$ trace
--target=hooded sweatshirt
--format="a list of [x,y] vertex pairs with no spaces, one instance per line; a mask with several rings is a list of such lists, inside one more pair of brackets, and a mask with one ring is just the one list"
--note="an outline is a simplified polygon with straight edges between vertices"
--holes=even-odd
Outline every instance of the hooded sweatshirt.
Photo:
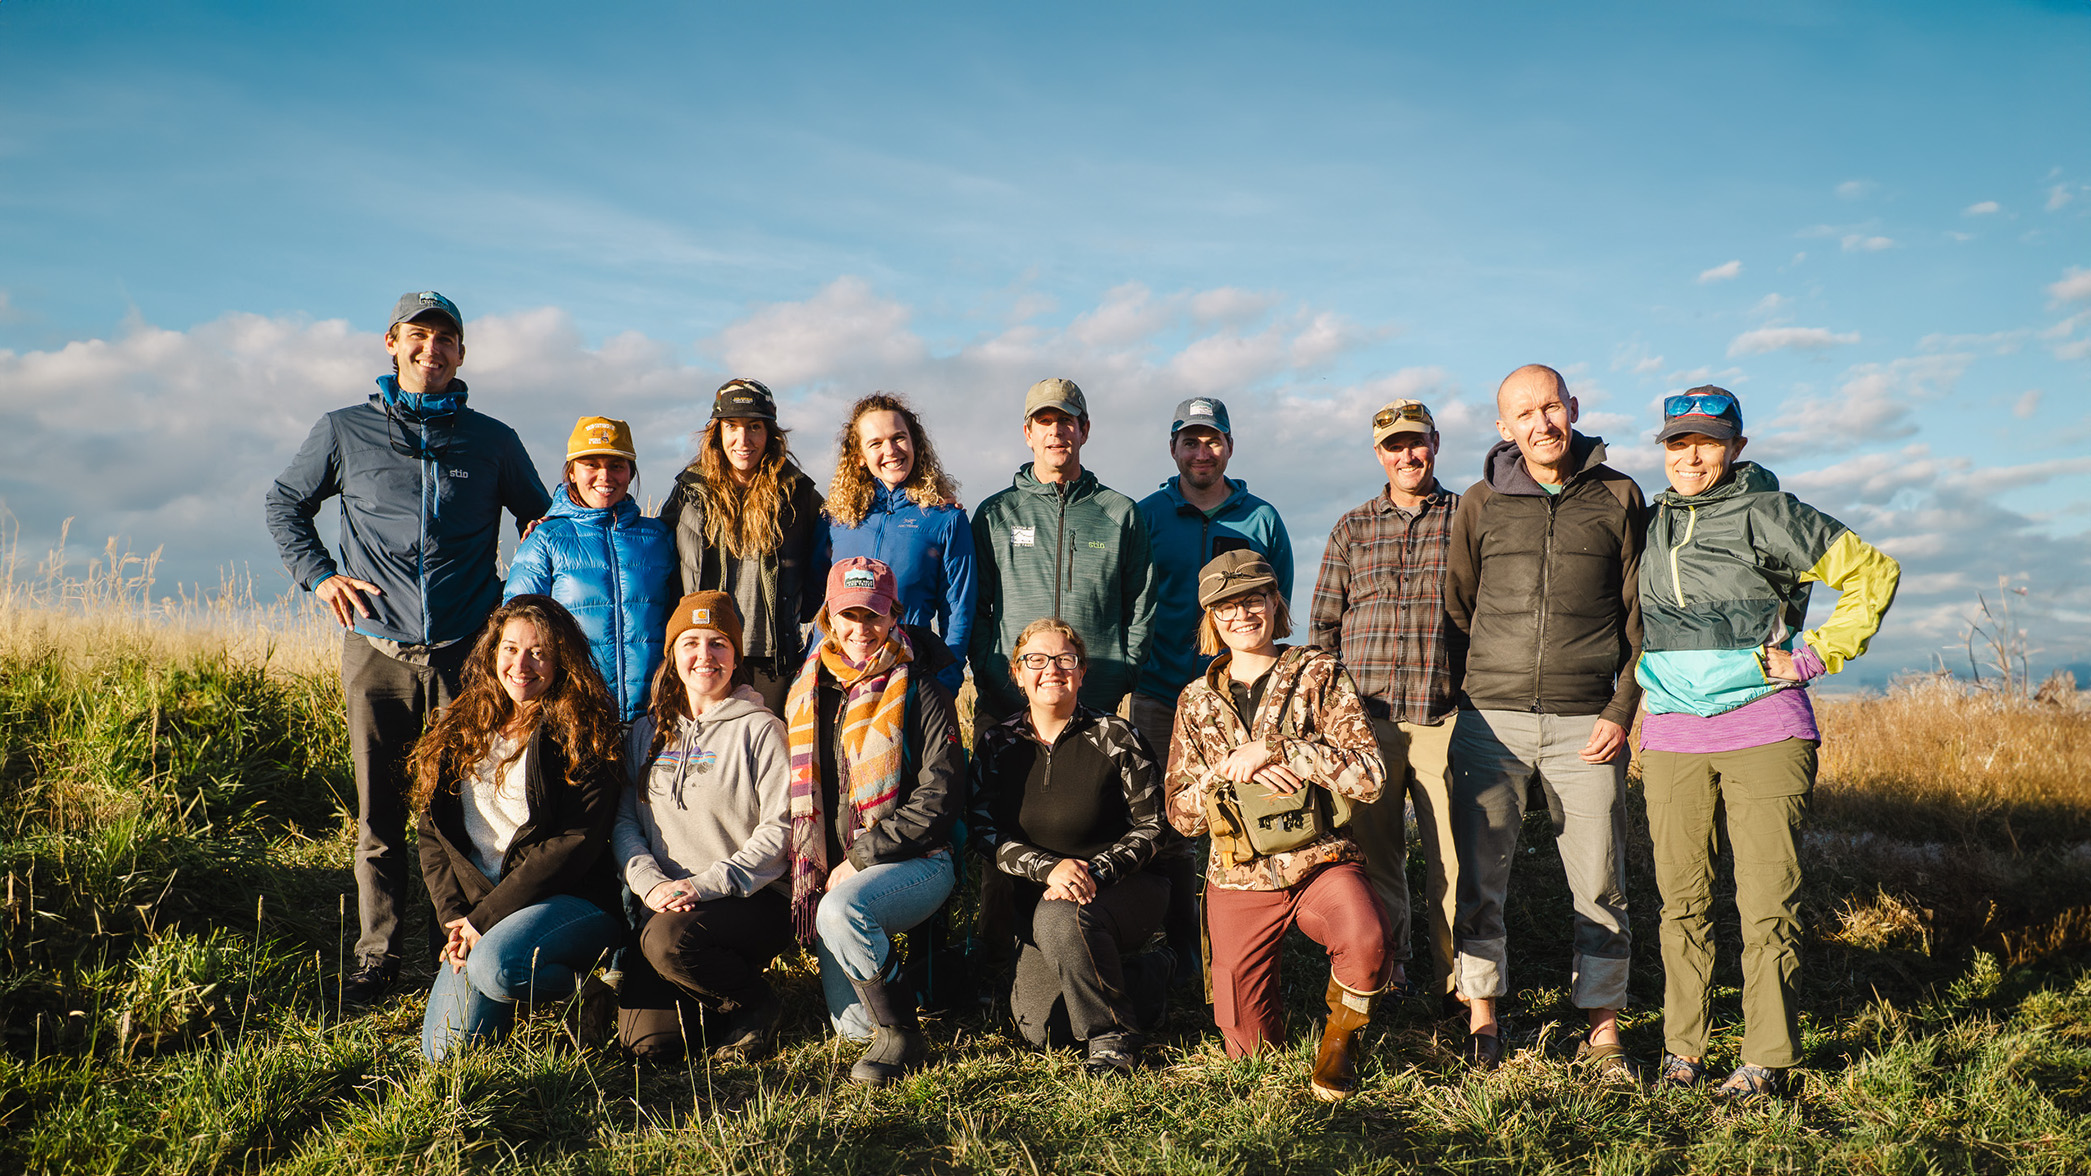
[[1499,442],[1484,459],[1485,476],[1465,493],[1453,518],[1446,576],[1447,636],[1455,667],[1463,665],[1461,708],[1578,716],[1595,714],[1622,727],[1631,726],[1640,693],[1631,669],[1641,644],[1639,572],[1647,525],[1646,503],[1633,479],[1605,465],[1603,440],[1571,433],[1571,476],[1557,493],[1549,493],[1531,476],[1515,443]]
[[891,567],[896,580],[900,623],[920,627],[934,626],[954,660],[938,678],[955,695],[964,681],[964,657],[972,632],[976,593],[973,535],[965,511],[953,503],[923,508],[902,491],[880,483],[862,523],[851,528],[823,514],[827,557],[816,562],[830,567],[834,561],[863,556],[878,559]]
[[1196,633],[1202,612],[1197,603],[1199,573],[1208,561],[1229,550],[1248,549],[1265,556],[1289,605],[1294,573],[1293,552],[1284,522],[1271,504],[1248,492],[1242,479],[1225,479],[1230,495],[1209,513],[1194,506],[1181,493],[1180,476],[1169,479],[1156,491],[1138,504],[1147,529],[1156,583],[1153,635],[1139,681],[1139,692],[1174,705],[1183,688],[1202,674],[1212,657],[1197,653]]
[[1011,677],[1007,660],[1023,627],[1042,617],[1059,616],[1081,634],[1087,648],[1088,668],[1079,701],[1109,711],[1134,687],[1147,654],[1156,599],[1146,526],[1131,498],[1102,486],[1087,469],[1073,483],[1045,483],[1033,476],[1033,463],[1024,463],[1009,486],[983,501],[972,523],[978,582],[978,611],[969,651],[974,679],[987,713],[1001,717],[1014,713],[1026,703]]
[[[502,583],[496,567],[500,516],[505,508],[520,525],[543,514],[549,499],[517,434],[509,426],[466,407],[467,385],[456,379],[442,395],[405,394],[389,373],[365,403],[326,413],[264,497],[267,526],[294,581],[307,590],[340,573],[378,585],[379,593],[363,595],[372,616],[356,618],[356,632],[407,645],[440,645],[472,636],[500,598]],[[314,519],[325,500],[340,496],[340,560],[335,559],[319,536]]]
[[697,901],[750,896],[769,885],[788,895],[789,759],[784,722],[764,707],[758,694],[744,685],[696,719],[682,719],[654,758],[647,759],[655,728],[651,714],[638,720],[629,735],[625,754],[632,784],[625,789],[610,840],[613,854],[632,893],[642,899],[661,882],[688,879]]
[[573,615],[589,641],[592,657],[618,704],[622,722],[633,722],[646,708],[651,677],[662,661],[666,620],[678,599],[677,556],[671,531],[664,522],[646,517],[629,497],[612,507],[598,509],[576,505],[567,486],[561,485],[544,520],[518,547],[502,600],[528,593],[549,594]]

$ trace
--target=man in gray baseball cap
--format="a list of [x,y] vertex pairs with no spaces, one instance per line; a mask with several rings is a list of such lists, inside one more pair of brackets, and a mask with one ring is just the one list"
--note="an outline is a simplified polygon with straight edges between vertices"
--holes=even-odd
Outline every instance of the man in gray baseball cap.
[[[265,496],[265,518],[286,567],[343,629],[342,675],[358,800],[356,859],[360,936],[340,990],[343,1004],[362,1005],[380,997],[398,975],[409,873],[405,848],[407,752],[436,710],[454,700],[470,641],[501,596],[502,582],[496,570],[500,514],[506,509],[521,526],[543,515],[550,500],[515,430],[467,406],[467,385],[455,376],[465,357],[462,316],[453,302],[433,290],[403,294],[394,307],[383,341],[394,366],[366,401],[325,414]],[[314,516],[327,498],[341,496],[339,558],[318,534]]]

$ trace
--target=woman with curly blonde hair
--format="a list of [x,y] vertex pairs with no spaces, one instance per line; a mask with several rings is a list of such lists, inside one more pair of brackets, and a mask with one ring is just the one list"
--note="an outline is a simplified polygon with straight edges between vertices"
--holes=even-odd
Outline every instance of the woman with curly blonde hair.
[[875,392],[856,401],[838,438],[836,465],[826,505],[826,563],[859,556],[878,560],[891,567],[898,585],[901,624],[934,628],[956,660],[938,678],[954,694],[961,685],[976,596],[972,534],[965,510],[957,502],[958,483],[944,471],[919,417],[903,399],[891,393]]
[[606,850],[619,799],[621,726],[607,687],[593,664],[588,640],[571,615],[549,596],[525,593],[493,611],[462,668],[460,694],[412,751],[412,806],[419,810],[418,843],[423,877],[446,936],[424,1018],[423,1052],[438,1061],[469,1040],[496,1041],[510,1029],[517,1003],[569,997],[597,958],[615,945],[623,930],[617,877]]
[[737,377],[718,389],[710,419],[699,437],[699,452],[679,475],[658,516],[674,528],[682,592],[723,591],[733,598],[745,626],[743,668],[747,681],[774,713],[779,713],[802,652],[801,627],[813,619],[827,562],[820,558],[822,497],[790,457],[785,430],[777,424],[774,395],[759,381]]

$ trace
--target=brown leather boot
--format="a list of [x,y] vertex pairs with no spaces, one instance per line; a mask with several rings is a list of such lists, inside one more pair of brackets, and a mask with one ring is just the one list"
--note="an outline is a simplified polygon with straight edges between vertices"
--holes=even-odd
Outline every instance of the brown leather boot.
[[1340,1102],[1356,1091],[1357,1082],[1353,1057],[1357,1032],[1368,1024],[1376,995],[1355,992],[1345,987],[1331,975],[1326,995],[1329,1013],[1317,1052],[1310,1082],[1310,1094],[1323,1101]]

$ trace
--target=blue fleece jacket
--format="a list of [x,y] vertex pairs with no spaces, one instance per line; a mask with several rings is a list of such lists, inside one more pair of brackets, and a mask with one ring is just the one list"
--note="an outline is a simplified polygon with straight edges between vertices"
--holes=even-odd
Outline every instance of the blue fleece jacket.
[[1244,480],[1226,479],[1231,494],[1217,507],[1205,513],[1187,501],[1180,491],[1180,478],[1174,476],[1138,504],[1147,529],[1157,585],[1153,627],[1148,657],[1140,677],[1137,691],[1173,705],[1184,686],[1202,675],[1212,658],[1197,652],[1197,631],[1201,613],[1197,600],[1199,572],[1209,560],[1227,551],[1248,548],[1268,559],[1289,607],[1295,565],[1289,535],[1275,507],[1247,491]]
[[502,600],[529,593],[549,594],[572,613],[590,642],[591,653],[627,723],[646,710],[650,679],[663,658],[667,618],[679,599],[678,564],[673,535],[666,523],[645,516],[629,497],[611,508],[597,509],[576,505],[564,484],[554,494],[547,516],[518,548]]
[[860,556],[878,559],[891,567],[896,579],[901,623],[935,628],[956,660],[939,674],[939,681],[955,694],[964,680],[964,660],[972,628],[976,597],[973,537],[965,510],[953,504],[924,508],[899,491],[881,484],[861,524],[851,528],[824,514],[824,546],[829,556],[820,565]]
[[[465,382],[456,379],[440,397],[404,394],[389,373],[365,403],[327,413],[315,426],[297,454],[265,495],[265,519],[288,571],[305,590],[339,573],[378,585],[379,594],[364,594],[374,616],[356,620],[356,630],[404,644],[436,644],[472,637],[501,596],[497,562],[500,513],[506,508],[521,524],[542,515],[549,499],[515,430],[466,406]],[[326,499],[340,495],[340,558],[337,562],[319,535],[313,518]]]

